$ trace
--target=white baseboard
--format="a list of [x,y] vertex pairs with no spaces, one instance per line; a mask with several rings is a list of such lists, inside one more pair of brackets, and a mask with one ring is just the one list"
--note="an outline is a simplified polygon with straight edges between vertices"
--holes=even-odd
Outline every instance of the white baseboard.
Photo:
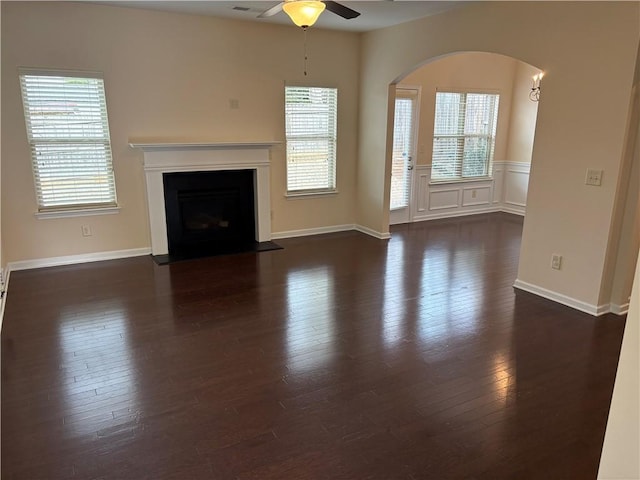
[[609,312],[610,310],[609,305],[596,306],[573,298],[560,293],[549,290],[542,287],[525,282],[518,279],[514,282],[514,287],[519,289],[545,298],[594,316],[599,316]]
[[418,222],[450,218],[481,214],[491,213],[503,211],[501,207],[488,207],[484,208],[480,208],[458,211],[450,212],[446,212],[431,214],[421,215],[417,215],[412,218],[412,222]]
[[391,234],[388,232],[379,232],[367,227],[360,225],[356,224],[354,227],[355,230],[373,237],[379,239],[385,240],[391,238]]
[[[7,272],[31,269],[75,264],[142,256],[151,254],[151,247],[145,247],[143,248],[102,252],[65,256],[53,257],[9,262],[7,266]],[[391,234],[378,232],[363,226],[350,224],[345,225],[339,225],[298,230],[276,232],[271,235],[272,239],[279,239],[356,230],[380,239],[389,239]]]
[[7,266],[6,273],[6,278],[4,278],[4,291],[1,299],[0,300],[0,332],[2,328],[5,307],[7,299],[10,276],[11,272]]
[[610,304],[610,312],[617,315],[624,315],[628,313],[629,307],[629,302],[620,305],[616,304]]
[[503,204],[502,206],[497,209],[497,211],[523,216],[525,216],[525,207],[511,206],[510,206]]
[[600,316],[611,312],[611,305],[609,304],[601,304],[603,305],[598,305],[596,308],[596,312],[595,316]]
[[307,236],[348,231],[358,231],[379,239],[390,239],[390,233],[379,232],[361,225],[347,224],[343,225],[339,225],[287,231],[277,232],[272,233],[271,238],[275,240],[279,239],[300,237]]
[[478,209],[474,209],[452,212],[445,212],[433,214],[421,215],[417,215],[412,218],[412,222],[417,222],[441,219],[450,218],[489,213],[501,212],[523,216],[525,215],[524,208],[512,207],[504,205],[499,205],[490,207]]
[[[0,331],[1,329],[11,272],[15,271],[46,267],[68,265],[141,256],[152,254],[150,247],[56,257],[10,262],[6,268],[5,291],[0,303]],[[524,281],[516,279],[514,287],[595,316],[599,316],[609,312],[619,315],[627,314],[629,303],[619,305],[615,304],[608,304],[596,306]],[[391,236],[389,232],[379,232],[365,226],[348,224],[325,227],[278,232],[272,234],[272,239],[279,239],[355,230],[378,239],[389,239]],[[413,219],[415,221],[422,221],[459,216],[504,211],[501,207],[467,212],[462,212],[451,215],[443,214]]]
[[323,227],[317,227],[313,228],[296,230],[278,232],[274,232],[270,235],[272,239],[279,239],[299,237],[314,235],[347,231],[354,230],[354,224],[346,224],[344,225],[338,225]]
[[9,272],[14,271],[56,266],[68,265],[91,262],[117,259],[147,255],[151,254],[150,246],[142,248],[102,252],[46,258],[10,262],[7,267]]

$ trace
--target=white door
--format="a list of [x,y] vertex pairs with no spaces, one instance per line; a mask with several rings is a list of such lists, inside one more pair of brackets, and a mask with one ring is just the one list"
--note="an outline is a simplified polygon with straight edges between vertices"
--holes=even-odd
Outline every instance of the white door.
[[412,183],[415,153],[415,136],[416,129],[419,92],[418,88],[396,87],[394,129],[391,177],[390,202],[390,224],[407,223],[411,221],[411,187]]

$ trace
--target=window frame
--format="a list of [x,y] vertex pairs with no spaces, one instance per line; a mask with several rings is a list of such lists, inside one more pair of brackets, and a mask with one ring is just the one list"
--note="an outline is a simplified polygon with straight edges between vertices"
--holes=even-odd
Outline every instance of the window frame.
[[[117,202],[117,195],[111,143],[111,136],[108,118],[105,83],[103,73],[94,71],[66,70],[19,67],[18,75],[27,139],[29,146],[37,209],[35,216],[40,219],[109,214],[118,213],[120,209]],[[34,100],[28,96],[39,93],[36,89],[29,90],[27,77],[61,77],[100,80],[97,88],[98,98],[88,104],[88,108],[99,109],[99,124],[97,129],[103,136],[80,135],[74,136],[70,133],[66,138],[49,125],[44,126],[45,130],[50,128],[53,135],[46,137],[40,132],[40,137],[33,135],[34,123],[37,129],[37,116],[31,115],[30,103]],[[96,171],[106,171],[106,195],[97,194],[107,200],[102,201],[98,198],[93,201],[74,201],[73,194],[69,194],[70,203],[57,203],[47,198],[43,191],[42,175],[46,175],[47,171],[38,168],[42,160],[38,153],[38,147],[66,146],[73,155],[78,153],[72,149],[84,144],[89,148],[101,148],[105,150],[97,156],[98,164],[90,166]],[[63,88],[51,94],[45,101],[56,102],[55,93],[63,93]],[[69,178],[79,177],[77,170],[70,173]],[[63,157],[50,154],[53,159]],[[49,169],[50,173],[57,173],[55,169]]]
[[[285,197],[290,198],[307,198],[311,197],[337,194],[337,137],[338,109],[338,88],[334,86],[294,84],[285,84],[284,95],[285,148]],[[307,135],[308,138],[318,140],[326,139],[328,147],[329,158],[328,161],[330,169],[327,178],[327,187],[317,187],[290,189],[290,182],[291,163],[290,152],[290,143],[294,137],[299,140],[304,139],[304,136],[294,136],[289,133],[288,124],[288,117],[290,114],[288,110],[288,93],[289,89],[309,89],[329,90],[333,91],[333,105],[329,107],[328,117],[333,116],[332,125],[327,125],[327,134],[323,136],[313,135]]]
[[[434,121],[432,139],[431,168],[431,173],[430,184],[462,183],[493,179],[493,167],[495,151],[500,103],[500,98],[501,94],[499,90],[471,89],[437,88],[435,93],[434,104]],[[491,95],[496,97],[495,102],[496,102],[495,109],[493,116],[493,131],[491,135],[481,134],[465,134],[465,133],[454,135],[436,135],[437,121],[437,98],[439,93],[449,94],[474,95]],[[437,137],[446,138],[446,137],[462,139],[463,146],[460,167],[460,175],[452,177],[438,178],[433,177],[434,168],[435,142]],[[489,141],[489,154],[485,164],[487,174],[475,176],[464,176],[464,147],[466,138],[487,138]],[[463,117],[466,121],[466,108]],[[462,124],[463,130],[465,122],[463,120]]]

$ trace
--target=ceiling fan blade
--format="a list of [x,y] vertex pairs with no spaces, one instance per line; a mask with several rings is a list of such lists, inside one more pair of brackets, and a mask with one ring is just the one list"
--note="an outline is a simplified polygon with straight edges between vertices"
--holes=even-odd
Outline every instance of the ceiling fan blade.
[[284,3],[285,2],[282,2],[268,9],[260,14],[257,18],[264,18],[273,16],[282,11]]
[[326,9],[346,19],[352,19],[358,17],[360,13],[352,9],[334,1],[325,0],[324,2],[326,6]]

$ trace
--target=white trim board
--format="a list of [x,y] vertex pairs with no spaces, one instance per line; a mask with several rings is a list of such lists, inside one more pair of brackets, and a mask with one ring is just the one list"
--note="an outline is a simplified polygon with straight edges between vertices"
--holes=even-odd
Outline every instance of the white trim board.
[[364,226],[355,224],[346,224],[342,225],[339,225],[323,227],[317,227],[305,229],[286,231],[271,233],[271,239],[280,239],[291,238],[338,232],[351,231],[357,231],[381,240],[389,239],[391,236],[389,232],[379,232]]
[[[9,283],[10,275],[12,271],[85,263],[150,255],[152,250],[148,247],[141,248],[56,257],[11,262],[7,265],[6,272],[5,293],[0,302],[0,330],[1,330]],[[595,316],[611,313],[622,315],[627,313],[629,307],[628,303],[620,305],[614,304],[608,304],[596,306],[518,279],[514,282],[514,287]],[[342,225],[278,232],[272,234],[273,239],[290,238],[348,231],[357,231],[378,239],[386,240],[391,237],[390,232],[379,232],[361,225],[344,224]],[[501,209],[484,209],[479,211],[460,213],[456,215],[444,215],[440,218],[485,213]],[[419,219],[419,221],[424,221],[436,219],[433,217]]]
[[356,224],[353,228],[357,231],[381,240],[386,240],[391,238],[390,232],[379,232],[372,229],[368,227]]
[[317,227],[304,229],[276,232],[271,233],[271,239],[278,239],[291,238],[315,235],[355,230],[353,224],[346,224],[344,225],[339,225],[323,227]]
[[547,299],[589,314],[595,316],[600,316],[611,311],[609,304],[601,305],[592,305],[557,292],[552,291],[536,285],[516,279],[513,287],[540,296]]
[[163,150],[167,151],[184,150],[211,149],[221,149],[225,150],[240,149],[258,149],[269,148],[282,143],[278,141],[240,142],[221,142],[217,141],[183,142],[174,142],[169,140],[161,141],[157,141],[146,139],[129,139],[129,146],[132,148],[139,148],[145,151],[159,151]]
[[0,332],[2,328],[5,307],[7,299],[9,283],[11,271],[7,265],[6,273],[6,277],[4,280],[4,293],[0,302]]
[[[515,213],[513,212],[507,211],[502,208],[498,207],[491,207],[477,208],[462,211],[452,212],[446,212],[421,216],[414,217],[413,222],[422,222],[426,221],[437,220],[482,214],[504,212],[511,213]],[[525,214],[523,213],[516,213],[522,216]]]
[[148,255],[152,252],[149,247],[142,248],[81,254],[77,255],[63,256],[10,262],[7,267],[9,272],[23,270],[47,267],[67,265],[117,259]]
[[[152,250],[149,246],[141,248],[74,255],[54,257],[9,262],[7,266],[7,276],[12,271],[85,263],[100,261],[126,258],[139,256],[150,255]],[[351,224],[329,226],[289,231],[275,232],[270,236],[274,239],[281,239],[347,231],[358,231],[379,239],[386,239],[390,238],[390,234],[375,231],[363,226]]]
[[610,312],[617,315],[624,315],[628,313],[629,307],[630,306],[629,301],[625,303],[620,305],[616,304],[610,304]]
[[521,209],[510,208],[507,206],[501,206],[503,207],[496,208],[494,211],[502,212],[521,216],[525,216],[525,211]]
[[[69,265],[142,256],[151,254],[151,247],[141,248],[74,255],[54,257],[9,262],[7,266],[7,283],[4,287],[8,286],[8,279],[11,271],[16,271],[57,266]],[[389,239],[391,234],[378,232],[363,226],[350,224],[332,226],[279,232],[273,233],[271,238],[276,239],[290,238],[347,231],[358,231],[379,239]]]

